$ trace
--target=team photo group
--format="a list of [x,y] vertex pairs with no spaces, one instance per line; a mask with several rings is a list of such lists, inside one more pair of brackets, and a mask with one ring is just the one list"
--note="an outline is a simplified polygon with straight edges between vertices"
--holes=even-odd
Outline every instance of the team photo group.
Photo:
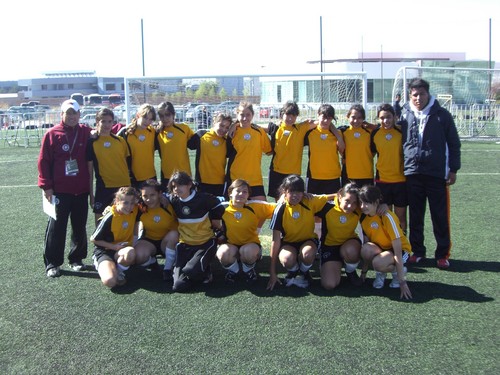
[[[125,285],[130,267],[142,267],[158,272],[158,283],[168,283],[173,292],[185,292],[200,284],[210,284],[213,280],[212,268],[218,263],[225,271],[224,283],[253,285],[260,277],[255,266],[264,256],[260,237],[263,226],[271,231],[267,287],[269,291],[282,287],[308,288],[314,281],[310,268],[318,266],[320,286],[328,291],[340,286],[343,273],[351,285],[362,288],[370,277],[370,287],[381,289],[386,286],[400,290],[400,299],[412,299],[412,293],[406,279],[407,267],[432,258],[435,266],[443,270],[449,269],[451,249],[449,187],[455,183],[460,165],[460,140],[452,115],[432,96],[428,81],[417,78],[408,83],[406,103],[401,107],[399,94],[393,103],[378,106],[376,124],[367,122],[364,106],[355,103],[347,112],[346,125],[338,126],[334,107],[326,103],[319,106],[316,118],[298,122],[300,111],[298,103],[289,100],[281,107],[278,123],[258,124],[253,123],[254,109],[251,102],[240,102],[236,114],[214,113],[210,128],[194,131],[188,124],[175,122],[175,106],[169,102],[141,105],[129,125],[117,123],[112,109],[102,108],[96,115],[96,129],[80,124],[80,105],[72,99],[61,104],[61,122],[48,130],[43,137],[38,162],[38,185],[43,191],[44,206],[52,206],[54,213],[49,215],[44,246],[45,273],[50,278],[59,277],[65,260],[73,271],[96,270],[102,283],[111,289]],[[424,226],[428,204],[436,246],[433,253],[425,247]],[[262,164],[263,154],[270,157],[268,176],[265,185]],[[95,231],[87,234],[87,222],[90,209],[94,213]],[[70,248],[65,256],[66,236],[70,230]],[[90,246],[93,266],[86,263]],[[191,170],[190,149],[194,156],[194,171]],[[155,165],[156,151],[159,158],[159,174]],[[307,169],[302,177],[303,157]]]

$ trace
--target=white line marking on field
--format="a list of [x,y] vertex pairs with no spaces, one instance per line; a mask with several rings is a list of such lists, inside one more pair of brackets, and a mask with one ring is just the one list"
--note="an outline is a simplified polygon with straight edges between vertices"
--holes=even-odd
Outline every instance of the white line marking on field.
[[22,188],[33,187],[37,187],[37,185],[18,185],[2,186],[0,184],[0,188]]

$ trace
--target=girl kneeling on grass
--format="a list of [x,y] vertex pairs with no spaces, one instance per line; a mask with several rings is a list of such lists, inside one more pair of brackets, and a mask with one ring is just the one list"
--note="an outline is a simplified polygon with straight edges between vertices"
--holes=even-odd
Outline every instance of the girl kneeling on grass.
[[225,235],[227,242],[220,245],[216,255],[222,265],[226,270],[225,281],[228,283],[234,283],[240,271],[240,266],[238,262],[241,262],[241,267],[247,283],[254,283],[258,278],[255,268],[256,262],[262,258],[262,249],[258,233],[258,225],[265,220],[271,218],[276,204],[258,200],[247,200],[251,194],[251,189],[249,184],[246,180],[240,179],[235,179],[229,187],[228,192],[230,198],[229,202],[224,202],[225,211],[222,217]]
[[193,180],[186,172],[175,172],[170,178],[168,183],[169,199],[178,220],[179,241],[176,247],[176,258],[174,266],[172,290],[176,292],[185,292],[197,283],[206,283],[211,281],[212,277],[210,265],[216,254],[217,246],[214,230],[221,230],[221,219],[224,212],[224,208],[218,198],[208,193],[197,192]]
[[104,285],[110,288],[126,284],[124,272],[136,261],[136,252],[133,246],[134,236],[137,231],[138,210],[137,206],[138,198],[138,192],[133,187],[121,187],[115,195],[113,204],[100,220],[96,229],[90,238],[91,242],[95,245],[93,257],[95,266]]
[[177,220],[172,208],[167,202],[166,207],[162,203],[162,193],[161,184],[152,178],[144,182],[140,188],[143,205],[141,203],[140,223],[142,227],[140,237],[135,246],[136,254],[136,262],[142,266],[147,267],[157,266],[157,255],[165,255],[165,262],[163,276],[164,280],[168,281],[172,281],[172,271],[175,258],[175,247],[178,241]]
[[371,265],[376,272],[376,276],[373,285],[374,288],[379,289],[383,288],[387,272],[391,272],[393,277],[390,288],[400,288],[401,293],[400,298],[411,299],[412,297],[411,292],[405,279],[406,269],[404,264],[411,254],[411,245],[402,230],[397,216],[392,211],[388,211],[382,216],[377,216],[377,210],[382,199],[380,189],[374,186],[366,185],[360,189],[358,196],[363,214],[360,219],[365,240],[361,250],[361,256],[363,260],[362,276],[360,277],[364,280],[369,266]]

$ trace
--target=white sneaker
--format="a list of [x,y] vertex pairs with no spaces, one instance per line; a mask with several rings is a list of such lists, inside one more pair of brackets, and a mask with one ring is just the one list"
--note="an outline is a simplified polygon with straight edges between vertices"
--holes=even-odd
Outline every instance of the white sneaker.
[[373,282],[373,288],[379,289],[383,288],[385,281],[386,277],[386,273],[378,272],[376,272],[376,276]]
[[60,267],[53,267],[55,268],[50,268],[50,269],[46,271],[46,276],[52,278],[59,277],[60,275]]
[[[295,277],[296,278],[291,279],[292,282],[291,285],[294,285],[300,288],[304,288],[305,289],[309,287],[309,282],[306,277],[303,276],[305,275],[300,274]],[[288,284],[287,286],[289,286]]]
[[[397,274],[397,272],[392,272],[392,280],[389,286],[391,288],[400,288],[400,283]],[[405,277],[407,273],[407,268],[405,267],[403,267],[403,273]]]

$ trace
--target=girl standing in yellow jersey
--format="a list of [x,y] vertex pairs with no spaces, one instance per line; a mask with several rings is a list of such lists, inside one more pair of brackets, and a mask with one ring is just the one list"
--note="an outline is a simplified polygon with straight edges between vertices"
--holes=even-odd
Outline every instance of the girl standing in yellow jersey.
[[290,175],[285,178],[280,187],[280,191],[284,199],[279,201],[274,211],[271,221],[270,228],[273,232],[271,250],[270,278],[267,289],[272,290],[277,283],[281,284],[277,276],[277,265],[279,261],[288,273],[284,280],[286,286],[295,285],[302,288],[307,288],[311,281],[309,271],[315,259],[318,246],[318,237],[314,231],[314,221],[315,213],[321,210],[328,200],[333,199],[335,195],[305,195],[305,182],[299,175]]
[[381,192],[385,203],[392,209],[394,206],[394,211],[398,218],[404,233],[406,233],[407,222],[406,218],[406,214],[408,202],[407,195],[406,178],[403,171],[403,159],[402,136],[401,130],[395,126],[396,116],[394,108],[389,104],[383,104],[378,111],[378,118],[380,122],[380,126],[371,133],[371,146],[372,150],[377,156],[375,183]]
[[175,171],[179,171],[184,172],[191,176],[191,170],[189,156],[187,147],[187,143],[194,133],[190,126],[184,123],[175,123],[175,109],[172,103],[168,102],[162,102],[158,107],[158,114],[160,121],[157,131],[156,142],[156,149],[158,150],[161,160],[161,182],[163,190],[166,191],[168,186],[169,178]]
[[102,218],[90,239],[95,246],[93,257],[95,267],[99,274],[101,280],[104,285],[110,288],[126,284],[125,271],[136,262],[136,252],[133,246],[133,241],[134,235],[137,231],[138,209],[137,207],[138,195],[137,191],[131,187],[122,187],[117,192],[112,206]]
[[[128,147],[124,139],[111,133],[111,129],[114,122],[114,114],[112,110],[105,108],[99,111],[96,115],[96,123],[97,137],[89,139],[87,145],[87,160],[90,177],[89,181],[91,194],[90,195],[90,203],[93,209],[96,225],[98,219],[102,214],[104,210],[113,200],[115,194],[120,187],[131,185],[130,174],[130,156]],[[93,195],[93,183],[94,171],[96,180],[95,193]]]
[[195,180],[199,183],[198,190],[212,194],[216,196],[223,196],[225,193],[225,172],[227,161],[227,156],[226,135],[232,122],[231,116],[220,113],[215,118],[211,130],[202,129],[198,130],[188,141],[188,148],[196,151],[195,166],[196,170],[195,175]]
[[405,279],[406,269],[404,265],[411,253],[411,246],[408,240],[402,231],[397,217],[392,211],[388,211],[382,216],[377,215],[377,211],[382,200],[382,196],[378,187],[368,185],[361,188],[358,195],[362,212],[365,216],[362,215],[361,220],[364,239],[364,243],[361,250],[361,256],[363,260],[362,276],[361,277],[364,281],[369,265],[376,271],[376,275],[373,285],[374,288],[379,289],[383,288],[387,272],[392,272],[392,280],[390,284],[390,288],[400,288],[400,298],[411,299],[412,295]]
[[141,235],[135,246],[136,252],[137,263],[145,267],[151,266],[157,264],[157,255],[165,255],[165,262],[163,276],[164,280],[168,281],[172,281],[172,271],[175,258],[175,247],[178,241],[178,234],[177,229],[178,225],[176,217],[170,204],[165,207],[161,204],[161,184],[155,180],[151,179],[144,182],[140,190],[143,206],[140,215]]
[[220,245],[216,254],[223,267],[227,270],[225,278],[227,283],[234,283],[240,270],[240,266],[238,262],[241,262],[241,268],[245,276],[247,283],[254,283],[257,279],[257,274],[255,270],[255,263],[262,258],[262,249],[258,233],[258,224],[263,221],[271,218],[276,204],[257,200],[249,201],[248,198],[251,194],[251,189],[249,183],[241,179],[236,179],[230,186],[228,190],[229,198],[229,202],[224,202],[225,211],[222,217],[225,238],[226,242]]
[[265,130],[252,122],[254,114],[254,110],[252,104],[247,102],[241,102],[237,110],[237,122],[227,141],[228,153],[227,180],[228,184],[237,179],[244,179],[250,184],[252,192],[250,199],[259,200],[266,200],[266,195],[264,190],[261,163],[263,153],[269,155],[272,151],[270,140]]
[[349,126],[343,126],[339,128],[342,132],[345,145],[345,149],[343,161],[342,184],[344,185],[349,182],[355,182],[359,187],[367,184],[373,185],[374,172],[373,169],[373,154],[370,145],[370,133],[376,126],[365,121],[366,115],[363,106],[359,104],[355,104],[349,110],[347,114],[347,118],[349,122]]
[[156,171],[154,162],[155,142],[156,133],[152,124],[156,119],[156,112],[153,106],[149,104],[142,104],[139,108],[135,117],[127,128],[124,128],[117,134],[123,137],[126,141],[130,151],[131,161],[131,169],[132,185],[138,190],[143,182],[152,178],[157,179]]

